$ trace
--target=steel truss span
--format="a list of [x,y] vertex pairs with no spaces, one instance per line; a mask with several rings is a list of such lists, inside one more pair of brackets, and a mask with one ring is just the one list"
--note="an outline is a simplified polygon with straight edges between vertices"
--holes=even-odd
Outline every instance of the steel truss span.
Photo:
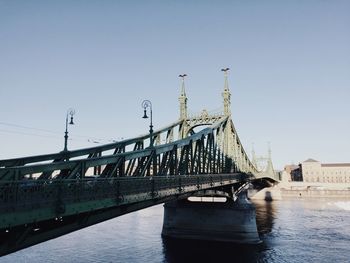
[[166,127],[138,137],[100,146],[51,154],[4,160],[0,160],[0,256],[108,219],[143,208],[175,199],[186,198],[204,190],[218,190],[228,193],[233,197],[236,191],[242,191],[240,187],[250,181],[259,180],[278,181],[269,157],[266,170],[260,172],[253,161],[249,159],[242,145],[233,123],[229,109],[230,95],[226,79],[224,93],[224,112],[213,114],[204,111],[197,115],[187,116],[187,100],[183,83],[180,99],[180,120]]

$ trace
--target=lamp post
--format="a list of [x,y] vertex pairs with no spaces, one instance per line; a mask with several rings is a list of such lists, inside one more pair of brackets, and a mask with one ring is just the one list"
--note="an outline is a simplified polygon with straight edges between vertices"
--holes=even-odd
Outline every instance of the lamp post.
[[147,113],[147,108],[151,109],[150,110],[150,127],[149,125],[150,129],[149,131],[150,133],[150,147],[154,146],[153,145],[153,131],[152,114],[152,105],[151,101],[147,100],[145,100],[142,102],[142,106],[144,110],[144,115],[145,116],[141,117],[145,119],[148,118]]
[[226,77],[227,76],[227,72],[231,69],[229,68],[225,68],[221,69],[222,73],[223,71]]
[[[75,110],[73,108],[69,108],[66,115],[66,123],[64,139],[64,150],[62,151],[66,152],[68,151],[67,147],[68,135],[68,124],[72,125],[74,125],[73,119],[74,113],[75,115]],[[68,123],[68,117],[70,114],[70,122]]]
[[182,78],[183,83],[184,82],[184,78],[188,75],[186,74],[180,74],[179,77]]

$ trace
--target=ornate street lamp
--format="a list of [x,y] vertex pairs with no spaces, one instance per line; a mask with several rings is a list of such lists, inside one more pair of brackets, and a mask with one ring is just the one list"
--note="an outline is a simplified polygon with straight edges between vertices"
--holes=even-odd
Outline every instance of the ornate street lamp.
[[181,74],[178,76],[182,78],[182,81],[184,81],[184,78],[188,75],[186,74]]
[[226,74],[228,73],[226,72],[230,70],[230,68],[224,68],[220,70],[222,71]]
[[147,100],[144,100],[142,103],[142,107],[144,110],[144,115],[145,116],[141,117],[145,119],[148,118],[147,113],[147,108],[151,109],[150,110],[150,131],[149,129],[150,135],[150,147],[154,146],[153,145],[153,131],[152,114],[152,105],[151,101]]
[[[73,117],[75,114],[75,110],[73,108],[69,108],[66,115],[66,126],[64,140],[64,150],[62,151],[66,152],[68,151],[67,147],[68,135],[68,124],[72,125],[74,125],[73,118]],[[70,116],[70,122],[68,123],[68,116]]]

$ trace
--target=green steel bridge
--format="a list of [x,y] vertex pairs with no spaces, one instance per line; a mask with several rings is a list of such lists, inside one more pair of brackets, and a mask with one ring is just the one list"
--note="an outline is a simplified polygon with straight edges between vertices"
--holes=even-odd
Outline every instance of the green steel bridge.
[[230,92],[228,86],[226,68],[224,90],[222,94],[224,101],[223,113],[209,114],[205,109],[198,115],[189,116],[187,112],[187,99],[183,74],[180,98],[180,117],[178,121],[166,127],[153,132],[152,126],[149,134],[100,146],[51,154],[12,159],[0,160],[0,255],[4,255],[18,250],[65,234],[127,213],[169,201],[188,197],[209,190],[219,190],[234,195],[248,182],[256,182],[279,181],[273,168],[271,158],[267,159],[266,169],[259,171],[254,157],[250,160],[240,141],[231,117],[230,106]]

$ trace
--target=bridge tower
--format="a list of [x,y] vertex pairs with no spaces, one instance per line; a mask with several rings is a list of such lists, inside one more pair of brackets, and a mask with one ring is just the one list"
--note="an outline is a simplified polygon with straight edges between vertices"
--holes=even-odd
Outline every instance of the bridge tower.
[[231,114],[230,107],[231,101],[230,103],[231,94],[229,90],[228,81],[228,74],[229,68],[221,69],[224,73],[224,90],[222,94],[224,101],[224,115],[226,116],[230,116]]
[[[227,125],[231,126],[224,130],[225,131],[224,135],[223,146],[224,152],[228,158],[228,160],[235,160],[237,155],[236,151],[237,145],[235,145],[235,141],[234,138],[235,134],[232,132],[234,128],[231,121],[228,121]],[[222,93],[223,101],[223,114],[231,120],[232,120],[231,113],[231,108],[230,110],[231,103],[230,98],[231,100],[231,94],[229,89],[228,78],[228,74],[229,68],[224,68],[220,70],[224,73],[224,89]],[[233,172],[232,169],[236,169],[231,165],[231,172]],[[236,160],[236,162],[238,161],[240,160]]]
[[185,74],[180,75],[178,76],[182,79],[181,82],[181,91],[179,99],[180,105],[180,120],[184,120],[187,119],[187,98],[185,90],[185,85],[184,80],[187,75]]
[[179,119],[183,121],[179,131],[179,137],[183,139],[184,138],[187,136],[188,126],[187,121],[186,121],[188,117],[187,110],[187,98],[185,88],[185,77],[188,75],[184,74],[180,74],[179,76],[181,79],[181,92],[179,97],[180,109],[180,117]]
[[266,172],[272,174],[276,173],[274,171],[274,170],[272,162],[271,151],[271,147],[269,142],[268,144],[268,156],[267,165]]

